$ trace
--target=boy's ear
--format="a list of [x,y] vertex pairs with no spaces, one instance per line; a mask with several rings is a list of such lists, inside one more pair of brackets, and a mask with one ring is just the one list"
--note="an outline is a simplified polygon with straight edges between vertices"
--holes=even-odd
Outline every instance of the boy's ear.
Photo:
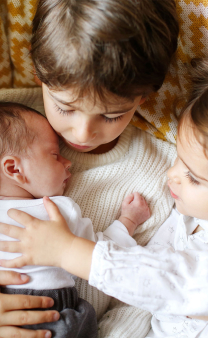
[[142,96],[140,100],[139,105],[143,104],[146,100],[146,99],[145,95],[144,97]]
[[20,158],[16,156],[6,156],[1,159],[1,168],[2,172],[6,177],[16,181],[16,182],[20,184],[24,184],[26,182],[26,178],[24,174],[23,166],[22,162]]

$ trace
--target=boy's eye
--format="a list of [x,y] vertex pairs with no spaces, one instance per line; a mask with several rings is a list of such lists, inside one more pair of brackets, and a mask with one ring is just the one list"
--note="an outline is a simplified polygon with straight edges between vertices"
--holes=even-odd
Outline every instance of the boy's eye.
[[63,115],[67,115],[74,112],[74,110],[65,110],[61,109],[58,105],[54,103],[54,107],[56,111],[57,111],[61,114]]
[[187,177],[192,185],[193,184],[199,185],[201,183],[199,182],[192,176],[191,176],[190,172],[187,172],[185,175],[185,177]]
[[109,123],[116,122],[117,122],[117,121],[122,119],[124,115],[121,115],[114,118],[108,118],[108,117],[104,115],[100,115],[104,118],[105,122]]

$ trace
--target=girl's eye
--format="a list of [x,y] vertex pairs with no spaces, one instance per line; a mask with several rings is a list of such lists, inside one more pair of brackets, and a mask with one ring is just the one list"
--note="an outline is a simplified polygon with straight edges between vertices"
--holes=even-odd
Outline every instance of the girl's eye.
[[74,112],[73,110],[65,110],[61,109],[58,105],[54,103],[54,107],[56,111],[57,111],[61,114],[63,115],[67,115]]
[[104,115],[100,115],[104,118],[105,122],[109,123],[116,122],[117,122],[117,121],[122,119],[124,115],[120,115],[120,116],[113,118],[109,118]]
[[190,175],[190,172],[187,172],[185,175],[185,177],[187,177],[192,185],[193,184],[199,185],[201,183],[196,180],[197,179],[192,178],[194,177]]

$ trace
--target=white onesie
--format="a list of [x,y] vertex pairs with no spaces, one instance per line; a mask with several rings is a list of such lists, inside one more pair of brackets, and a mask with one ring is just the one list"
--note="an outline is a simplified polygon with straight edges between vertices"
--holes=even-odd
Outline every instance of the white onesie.
[[[93,241],[104,240],[108,240],[110,239],[118,243],[119,245],[127,247],[136,245],[136,241],[130,236],[125,226],[120,222],[116,220],[103,232],[94,233],[92,223],[89,218],[82,218],[81,211],[78,205],[69,197],[57,196],[50,199],[57,204],[61,213],[64,217],[71,231],[77,236],[86,238]],[[0,270],[12,270],[27,274],[30,276],[30,283],[19,285],[8,285],[7,287],[19,289],[32,289],[37,290],[56,289],[74,286],[75,276],[60,268],[49,266],[25,266],[20,269],[7,269],[0,267]],[[49,218],[44,206],[42,199],[29,199],[25,200],[0,200],[0,220],[1,222],[18,226],[24,227],[8,217],[7,212],[10,208],[21,210],[33,216],[43,220],[48,220]],[[0,259],[14,259],[22,254],[4,252],[0,251]],[[7,236],[0,234],[0,240],[15,240]]]

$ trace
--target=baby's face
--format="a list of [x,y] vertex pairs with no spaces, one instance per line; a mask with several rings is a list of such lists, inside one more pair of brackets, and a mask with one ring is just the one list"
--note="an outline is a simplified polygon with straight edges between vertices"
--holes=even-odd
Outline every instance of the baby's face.
[[28,121],[37,135],[29,148],[27,153],[29,156],[24,159],[24,165],[25,175],[27,179],[26,188],[35,198],[40,198],[44,196],[49,196],[62,195],[70,175],[68,170],[71,166],[71,162],[61,156],[59,150],[59,142],[58,137],[51,127],[47,120],[43,117],[38,115],[34,115]]
[[180,213],[201,219],[208,219],[208,160],[204,153],[204,149],[203,148],[194,135],[192,127],[188,126],[187,128],[182,127],[177,138],[177,157],[173,167],[168,170],[168,185],[170,189],[172,197],[175,199],[176,207]]

